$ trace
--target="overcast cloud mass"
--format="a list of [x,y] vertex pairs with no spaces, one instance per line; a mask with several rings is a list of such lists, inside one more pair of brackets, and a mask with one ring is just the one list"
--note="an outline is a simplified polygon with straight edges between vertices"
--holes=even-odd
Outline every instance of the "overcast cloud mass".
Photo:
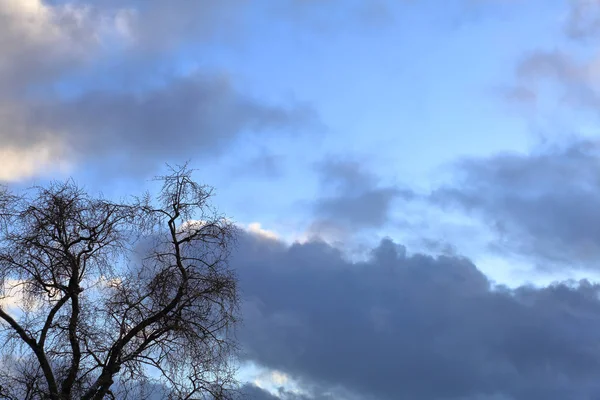
[[361,398],[394,399],[400,398],[431,399],[557,399],[572,398],[591,399],[600,395],[600,387],[596,378],[600,370],[600,349],[596,343],[600,327],[600,286],[587,281],[558,283],[544,288],[522,286],[512,289],[492,285],[473,263],[462,257],[434,257],[423,254],[408,255],[404,247],[388,239],[382,241],[365,262],[350,262],[328,244],[316,242],[288,246],[275,240],[247,234],[240,247],[240,258],[233,263],[238,268],[247,301],[244,307],[245,323],[241,338],[248,358],[274,369],[287,372],[307,383],[318,396],[341,387]]
[[243,322],[238,333],[241,349],[240,394],[255,400],[461,400],[600,399],[600,181],[600,0],[517,1],[423,0],[0,0],[0,184],[21,187],[71,177],[90,190],[121,198],[152,185],[150,178],[162,172],[166,163],[191,163],[199,180],[216,188],[215,206],[243,227],[231,262],[241,282]]

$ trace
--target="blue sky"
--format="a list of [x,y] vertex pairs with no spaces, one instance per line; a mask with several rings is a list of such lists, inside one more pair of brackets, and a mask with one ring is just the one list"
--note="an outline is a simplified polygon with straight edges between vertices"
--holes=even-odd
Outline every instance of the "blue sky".
[[[253,235],[286,246],[310,246],[317,239],[359,265],[371,263],[386,237],[406,247],[408,264],[419,255],[468,258],[492,285],[503,284],[518,292],[534,283],[540,297],[552,282],[586,278],[595,283],[600,252],[600,216],[594,202],[600,199],[598,145],[600,1],[592,0],[397,0],[206,0],[188,1],[0,0],[0,181],[17,188],[71,176],[91,190],[118,197],[152,187],[149,179],[163,171],[166,163],[190,162],[199,180],[216,188],[215,205]],[[346,398],[350,386],[343,376],[316,379],[311,371],[259,355],[249,361],[264,365],[263,379],[276,371],[277,381],[295,382],[314,389],[307,398]],[[412,398],[469,400],[490,399],[520,399],[541,394],[518,384],[490,392],[472,392],[443,397],[415,386]],[[370,392],[368,384],[355,390],[368,398],[385,399],[389,392]],[[248,283],[248,308],[261,295]],[[598,389],[572,378],[590,390],[579,398],[593,398]],[[277,395],[285,399],[302,398],[284,390]]]

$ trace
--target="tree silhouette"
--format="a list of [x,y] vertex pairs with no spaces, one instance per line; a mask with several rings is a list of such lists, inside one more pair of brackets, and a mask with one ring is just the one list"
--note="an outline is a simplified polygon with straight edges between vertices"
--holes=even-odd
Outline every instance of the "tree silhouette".
[[93,197],[72,181],[33,188],[17,194],[5,188],[0,190],[0,359],[0,398],[27,400],[41,399],[64,400],[68,399],[141,398],[148,396],[148,388],[159,386],[168,392],[168,398],[224,399],[230,397],[234,382],[233,357],[235,345],[231,328],[235,326],[238,309],[236,278],[226,264],[236,227],[210,207],[211,188],[195,183],[187,166],[172,168],[169,175],[156,178],[162,185],[155,197],[148,194],[118,202]]

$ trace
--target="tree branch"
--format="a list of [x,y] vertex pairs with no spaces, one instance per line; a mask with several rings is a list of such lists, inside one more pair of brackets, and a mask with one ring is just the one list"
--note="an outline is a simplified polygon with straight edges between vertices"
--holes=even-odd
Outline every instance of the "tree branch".
[[26,332],[24,328],[0,307],[0,317],[8,323],[19,336],[23,342],[27,344],[32,350],[36,356],[46,379],[50,392],[51,397],[56,400],[60,400],[58,392],[58,388],[56,382],[53,372],[49,364],[43,349],[39,347],[34,339]]

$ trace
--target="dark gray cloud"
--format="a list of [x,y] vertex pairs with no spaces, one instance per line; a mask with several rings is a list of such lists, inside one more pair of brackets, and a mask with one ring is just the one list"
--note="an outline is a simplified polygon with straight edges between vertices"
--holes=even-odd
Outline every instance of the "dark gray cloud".
[[240,390],[243,398],[250,400],[279,400],[278,397],[273,395],[267,391],[262,389],[259,387],[252,384],[246,384]]
[[[308,107],[295,105],[285,106],[264,104],[237,91],[226,77],[194,75],[169,81],[164,87],[141,94],[102,92],[91,92],[72,100],[49,104],[42,104],[32,107],[30,121],[38,127],[32,134],[37,136],[45,128],[60,133],[58,138],[80,158],[102,158],[113,156],[124,159],[127,169],[139,168],[145,170],[173,157],[185,158],[216,153],[223,149],[242,133],[272,131],[281,132],[308,124],[314,117],[313,110]],[[29,138],[19,137],[22,142]]]
[[332,396],[317,394],[316,395],[295,393],[291,391],[288,391],[283,388],[279,388],[276,396],[265,390],[253,384],[247,384],[242,387],[240,391],[243,399],[252,400],[336,400]]
[[327,225],[336,226],[343,230],[380,227],[387,223],[394,201],[398,199],[409,199],[413,197],[413,193],[409,190],[400,188],[394,185],[381,185],[377,176],[367,171],[366,167],[357,161],[339,160],[329,160],[319,164],[317,168],[321,180],[322,196],[315,201],[313,206],[317,221],[314,226],[315,230]]
[[544,145],[527,154],[503,154],[481,159],[471,159],[458,164],[459,180],[435,193],[434,199],[443,204],[454,204],[479,216],[500,234],[499,241],[493,244],[495,248],[513,251],[525,256],[539,259],[541,268],[584,264],[588,267],[593,266],[600,255],[600,231],[595,225],[600,219],[594,205],[600,198],[598,183],[598,146],[596,140],[571,137],[567,135],[580,132],[580,128],[596,124],[600,108],[600,88],[597,76],[598,49],[594,40],[600,31],[600,0],[569,0],[564,6],[563,31],[557,32],[557,38],[582,40],[577,47],[557,45],[550,48],[533,49],[521,58],[515,68],[515,82],[501,93],[506,100],[528,106],[530,121],[545,136],[558,138],[559,145]]
[[495,245],[520,254],[537,258],[542,266],[565,265],[577,266],[583,263],[592,268],[600,256],[600,171],[600,148],[597,140],[573,139],[561,145],[544,145],[528,154],[510,153],[496,155],[489,158],[476,158],[464,160],[457,164],[455,182],[433,192],[431,198],[435,203],[446,206],[455,206],[479,218],[490,226],[500,236]]
[[546,288],[522,287],[513,290],[492,286],[486,277],[469,260],[454,256],[433,257],[423,254],[408,255],[404,247],[386,239],[373,249],[369,260],[362,262],[351,262],[339,251],[325,243],[313,242],[289,246],[277,241],[247,234],[241,238],[234,264],[238,271],[245,300],[243,308],[245,320],[240,336],[246,357],[265,366],[287,373],[306,384],[321,387],[341,387],[366,399],[477,400],[594,399],[600,396],[600,349],[597,344],[600,327],[600,286],[586,281],[556,284]]

